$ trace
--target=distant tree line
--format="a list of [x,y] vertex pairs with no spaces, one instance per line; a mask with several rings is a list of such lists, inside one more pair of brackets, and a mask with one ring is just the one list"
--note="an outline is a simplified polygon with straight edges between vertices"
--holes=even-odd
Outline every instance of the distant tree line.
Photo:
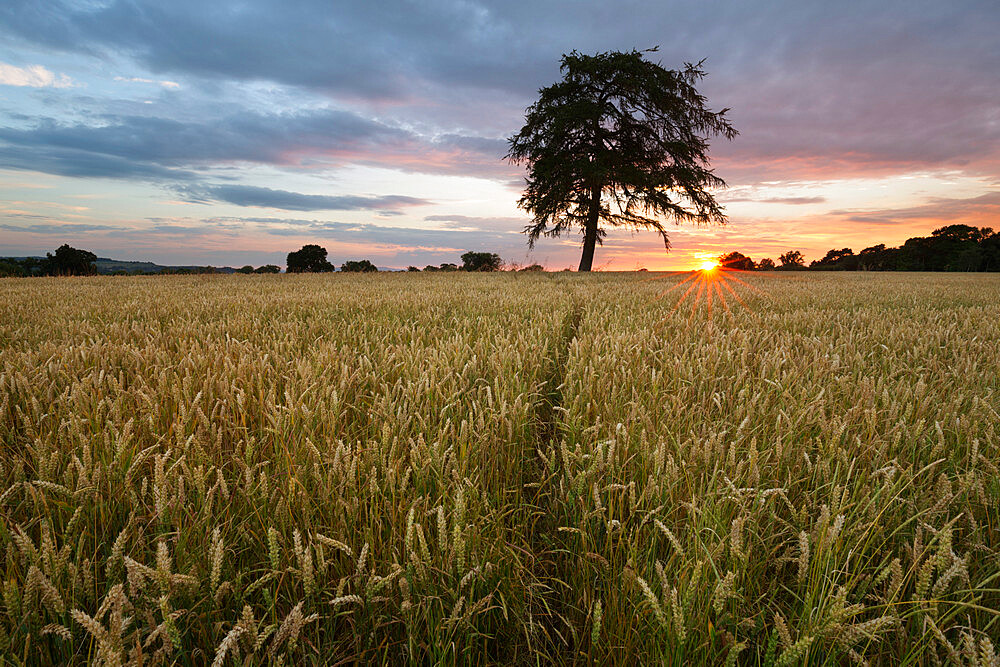
[[97,256],[91,252],[74,248],[65,243],[53,253],[47,253],[45,258],[28,257],[24,258],[8,258],[0,259],[0,276],[59,276],[92,275],[97,274]]
[[[287,273],[319,273],[336,271],[336,267],[327,259],[327,248],[313,244],[308,244],[296,251],[289,253],[287,257]],[[428,272],[455,271],[487,272],[503,270],[505,264],[502,258],[494,253],[469,251],[461,255],[462,264],[446,263],[425,266],[422,270]],[[378,268],[369,259],[345,261],[340,267],[340,272],[377,272]],[[421,269],[415,266],[409,266],[406,271],[418,273]],[[540,265],[533,265],[532,270],[544,270]]]
[[[767,271],[776,270],[906,271],[1000,272],[1000,234],[987,227],[981,228],[957,224],[935,229],[930,236],[909,238],[901,247],[890,247],[880,244],[865,248],[855,255],[851,248],[830,249],[825,256],[806,265],[801,251],[790,250],[780,255],[777,263],[769,257],[757,261],[735,250],[718,257],[720,265],[730,269]],[[0,258],[0,276],[73,276],[98,274],[97,257],[94,253],[64,244],[44,257]],[[507,270],[526,271],[544,271],[544,267],[536,263],[523,267],[507,263],[496,253],[469,251],[461,255],[461,265],[447,262],[437,265],[426,265],[422,272],[447,272],[451,271],[488,272]],[[327,249],[310,243],[287,255],[287,273],[332,272],[338,270],[327,258]],[[201,274],[221,273],[258,274],[280,273],[281,268],[273,263],[255,268],[248,264],[237,269],[207,266],[165,267],[157,271],[137,271],[115,270],[111,274]],[[368,259],[344,261],[339,267],[342,272],[376,273],[379,269]],[[422,271],[417,266],[409,266],[406,271]]]
[[956,224],[934,230],[930,236],[909,238],[901,247],[890,247],[880,244],[865,248],[855,255],[851,248],[830,249],[823,258],[813,261],[806,267],[802,253],[792,250],[779,256],[779,265],[768,257],[757,262],[739,252],[731,252],[719,257],[720,266],[741,270],[807,270],[872,271],[1000,272],[1000,233],[992,229]]
[[[271,273],[280,273],[281,268],[273,263],[255,268],[249,265],[236,269],[228,267],[200,266],[174,266],[158,267],[154,270],[149,270],[130,268],[108,268],[131,264],[141,264],[147,266],[157,266],[147,262],[118,262],[99,258],[92,252],[71,247],[67,244],[63,244],[53,253],[47,253],[45,257],[0,257],[0,277],[65,276],[94,275],[101,273],[108,275],[158,275],[181,274],[250,273],[262,274]],[[104,262],[103,269],[98,266],[98,262]]]

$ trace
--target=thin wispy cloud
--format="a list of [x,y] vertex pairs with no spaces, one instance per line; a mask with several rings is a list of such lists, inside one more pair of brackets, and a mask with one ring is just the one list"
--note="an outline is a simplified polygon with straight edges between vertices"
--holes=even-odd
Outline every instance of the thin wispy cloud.
[[152,84],[171,89],[180,89],[180,84],[176,82],[167,80],[158,80],[140,77],[129,77],[117,76],[113,79],[120,82],[139,83]]

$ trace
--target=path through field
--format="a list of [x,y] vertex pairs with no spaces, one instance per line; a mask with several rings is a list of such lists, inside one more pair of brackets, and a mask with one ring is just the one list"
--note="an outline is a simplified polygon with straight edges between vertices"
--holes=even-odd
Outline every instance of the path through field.
[[0,542],[3,554],[0,649],[11,664],[176,661],[183,664],[329,664],[338,662],[712,664],[996,663],[1000,621],[1000,276],[978,274],[741,274],[726,287],[684,293],[687,274],[382,274],[364,275],[186,276],[0,280]]

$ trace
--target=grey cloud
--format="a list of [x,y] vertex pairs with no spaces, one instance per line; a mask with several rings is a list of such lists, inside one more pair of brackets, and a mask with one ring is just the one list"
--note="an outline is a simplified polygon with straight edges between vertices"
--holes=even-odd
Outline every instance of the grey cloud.
[[483,217],[459,215],[431,215],[423,217],[425,221],[442,223],[445,228],[475,230],[492,230],[498,228],[515,228],[519,231],[531,221],[527,218],[501,217]]
[[811,197],[776,197],[764,198],[742,197],[725,198],[724,203],[746,202],[767,203],[775,203],[795,205],[802,205],[823,203],[828,200],[822,196],[813,196]]
[[259,230],[271,235],[282,236],[310,236],[318,238],[327,238],[343,242],[362,243],[417,248],[431,246],[464,247],[476,249],[499,243],[508,246],[513,236],[515,240],[515,246],[523,248],[525,241],[521,235],[511,235],[511,231],[521,231],[518,227],[488,231],[476,230],[447,230],[381,225],[366,223],[356,223],[288,218],[243,217],[234,219],[246,223],[254,223]]
[[196,175],[188,170],[141,162],[130,158],[85,150],[77,148],[35,144],[24,135],[19,136],[14,132],[0,127],[0,168],[35,171],[62,176],[76,177],[130,179],[156,181],[181,181],[193,179]]
[[897,224],[901,221],[896,218],[883,216],[871,215],[851,215],[845,219],[851,222],[856,222],[872,224],[889,225]]
[[98,124],[67,124],[44,118],[28,129],[0,127],[0,159],[1,167],[33,170],[67,176],[126,178],[145,180],[193,180],[192,169],[244,162],[301,168],[322,169],[354,163],[416,172],[508,177],[514,168],[499,161],[502,142],[485,138],[452,134],[429,138],[349,112],[328,109],[290,114],[262,114],[243,112],[198,122],[146,116],[107,116]]
[[23,226],[19,226],[4,224],[0,224],[0,229],[7,231],[22,232],[51,235],[63,235],[86,232],[103,231],[119,231],[123,228],[113,226],[103,225],[79,224],[42,224]]
[[[176,144],[158,144],[147,136],[135,146],[139,155],[155,154],[158,167],[178,167],[201,161],[247,160],[281,164],[311,159],[396,166],[406,170],[481,175],[508,180],[517,172],[498,163],[505,147],[498,137],[515,131],[537,88],[557,79],[559,54],[663,45],[656,57],[669,67],[708,57],[704,91],[713,107],[728,106],[741,136],[733,143],[719,142],[712,151],[719,175],[734,183],[845,175],[873,171],[952,168],[995,172],[1000,158],[1000,125],[996,121],[1000,75],[1000,7],[992,0],[956,3],[871,2],[803,3],[790,0],[753,3],[624,3],[518,0],[501,3],[474,1],[345,3],[299,0],[291,5],[261,0],[196,1],[110,0],[99,2],[8,0],[0,5],[0,32],[24,44],[103,58],[126,57],[156,76],[191,77],[198,82],[269,82],[307,89],[379,116],[332,142],[291,116],[272,120],[260,127],[208,123],[212,132],[171,130]],[[108,155],[130,160],[125,147],[112,142]],[[123,135],[141,124],[128,121],[116,129]]]
[[395,209],[430,204],[428,200],[412,197],[395,195],[383,196],[339,196],[313,195],[253,186],[236,185],[184,186],[177,191],[188,201],[199,203],[224,202],[245,206],[272,208],[299,211],[342,210],[364,210],[391,211]]
[[831,216],[844,217],[847,221],[877,224],[896,224],[921,220],[934,221],[935,224],[943,222],[960,222],[976,226],[989,226],[1000,227],[1000,191],[969,198],[947,198],[935,197],[920,205],[895,209],[888,209],[869,211],[845,210],[835,210],[830,212]]

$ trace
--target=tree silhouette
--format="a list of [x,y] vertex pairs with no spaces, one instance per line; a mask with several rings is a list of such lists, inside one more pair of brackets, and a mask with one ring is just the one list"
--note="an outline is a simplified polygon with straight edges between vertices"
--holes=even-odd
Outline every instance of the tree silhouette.
[[734,251],[721,256],[718,259],[720,266],[729,269],[749,271],[754,270],[755,266],[753,260],[739,252]]
[[820,260],[814,261],[810,264],[810,268],[814,269],[831,270],[856,270],[858,267],[858,259],[853,253],[852,248],[844,248],[842,249],[832,249]]
[[985,228],[983,232],[989,232],[980,243],[983,250],[983,261],[981,270],[986,271],[1000,271],[1000,232],[994,232],[989,228]]
[[794,270],[803,268],[804,264],[804,258],[801,252],[796,250],[791,250],[779,255],[779,260],[781,263],[781,268],[786,270],[790,269]]
[[49,275],[93,275],[97,273],[96,263],[97,257],[94,253],[74,248],[64,243],[54,253],[47,253],[44,265],[43,272]]
[[341,272],[359,272],[363,273],[372,272],[377,272],[378,268],[368,260],[355,261],[346,261],[341,266]]
[[333,272],[335,268],[327,259],[327,250],[319,245],[309,244],[303,246],[300,250],[292,252],[287,255],[287,273],[315,272]]
[[271,264],[267,264],[260,267],[254,270],[254,273],[261,274],[275,274],[280,273],[280,267],[276,265]]
[[775,270],[775,264],[773,260],[769,258],[762,258],[757,264],[757,269],[763,271],[771,271]]
[[463,263],[462,269],[466,271],[475,271],[479,272],[486,271],[498,271],[502,268],[503,262],[502,258],[498,255],[494,253],[469,251],[460,256]]
[[655,216],[671,218],[676,222],[725,223],[726,217],[708,189],[726,186],[723,180],[713,174],[708,165],[708,135],[720,135],[732,140],[738,133],[725,117],[726,110],[711,112],[695,86],[705,75],[700,63],[672,71],[644,59],[644,51],[606,52],[591,56],[573,52],[561,58],[562,80],[539,91],[539,100],[527,109],[525,126],[509,140],[508,161],[527,164],[526,190],[518,205],[533,215],[533,222],[524,229],[531,247],[540,236],[558,236],[578,226],[583,233],[583,248],[579,271],[591,271],[596,246],[607,234],[600,224],[657,230],[669,251],[669,240],[665,226]]

